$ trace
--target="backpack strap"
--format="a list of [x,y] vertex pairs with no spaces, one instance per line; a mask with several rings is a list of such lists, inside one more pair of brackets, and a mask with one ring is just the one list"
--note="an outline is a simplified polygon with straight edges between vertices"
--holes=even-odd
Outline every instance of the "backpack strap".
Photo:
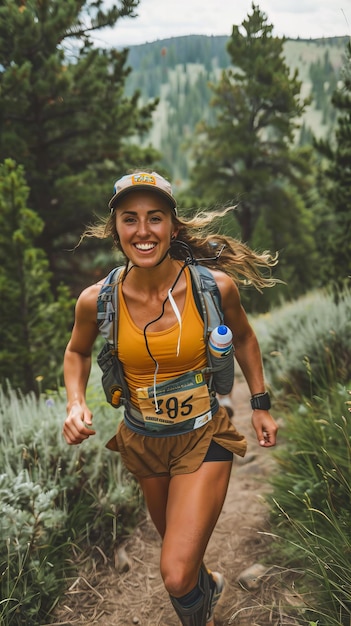
[[206,348],[208,367],[205,369],[210,376],[208,383],[209,388],[211,393],[215,393],[215,388],[213,360],[209,347],[209,336],[212,330],[223,323],[224,317],[221,305],[221,295],[217,284],[211,272],[207,267],[199,265],[189,265],[189,267],[192,279],[194,299],[204,323],[204,339]]
[[97,320],[99,331],[112,348],[117,345],[117,322],[118,300],[118,286],[119,278],[124,268],[123,266],[112,269],[106,278],[100,290],[97,301]]
[[105,342],[97,357],[97,361],[102,371],[102,385],[104,389],[107,401],[116,408],[121,404],[126,404],[130,398],[129,390],[124,378],[123,368],[116,355],[118,328],[118,285],[120,277],[125,267],[121,266],[111,270],[104,282],[98,295],[97,304],[97,322],[99,331],[104,338]]
[[221,295],[217,284],[211,272],[207,267],[199,265],[189,265],[192,282],[194,299],[200,314],[204,322],[204,338],[206,342],[209,335],[215,327],[223,323],[223,314],[221,304]]

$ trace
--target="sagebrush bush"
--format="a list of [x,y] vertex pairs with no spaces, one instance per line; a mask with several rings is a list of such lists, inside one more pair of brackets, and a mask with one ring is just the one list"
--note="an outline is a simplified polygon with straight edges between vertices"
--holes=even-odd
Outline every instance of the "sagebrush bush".
[[331,292],[325,291],[313,292],[290,304],[286,304],[272,313],[261,316],[252,321],[260,342],[265,371],[268,380],[277,393],[310,395],[322,388],[327,388],[336,381],[347,384],[351,375],[351,291],[346,289],[335,298]]
[[106,450],[103,445],[114,434],[120,414],[104,405],[101,394],[92,386],[88,391],[90,404],[95,413],[94,426],[98,433],[80,446],[67,446],[62,435],[62,426],[65,414],[65,398],[59,394],[43,395],[38,400],[33,393],[25,396],[9,388],[0,392],[0,624],[36,626],[42,621],[48,621],[48,616],[58,599],[69,573],[67,563],[72,561],[72,546],[76,553],[96,544],[112,557],[115,544],[122,540],[133,526],[141,510],[140,491],[135,481],[122,467],[119,456]]

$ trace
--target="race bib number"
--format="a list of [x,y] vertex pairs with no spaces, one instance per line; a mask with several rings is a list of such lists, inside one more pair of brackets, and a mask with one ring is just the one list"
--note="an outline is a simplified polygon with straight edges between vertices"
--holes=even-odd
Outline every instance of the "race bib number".
[[201,371],[194,371],[158,384],[156,390],[157,406],[154,395],[154,387],[145,387],[136,389],[140,408],[146,428],[159,431],[174,426],[185,432],[198,428],[212,419],[210,407],[210,398],[207,385]]

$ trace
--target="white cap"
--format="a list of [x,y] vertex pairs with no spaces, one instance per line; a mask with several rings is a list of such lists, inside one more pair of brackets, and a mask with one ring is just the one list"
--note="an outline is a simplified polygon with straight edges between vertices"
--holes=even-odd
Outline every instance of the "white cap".
[[149,173],[143,171],[126,175],[115,182],[114,189],[114,194],[109,202],[109,207],[112,213],[121,198],[125,196],[129,193],[140,189],[145,190],[153,191],[167,199],[168,202],[175,215],[177,215],[176,202],[172,192],[171,184],[164,178],[155,172]]

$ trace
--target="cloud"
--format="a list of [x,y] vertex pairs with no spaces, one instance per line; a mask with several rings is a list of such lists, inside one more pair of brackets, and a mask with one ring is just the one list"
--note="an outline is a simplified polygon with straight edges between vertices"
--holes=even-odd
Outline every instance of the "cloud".
[[268,15],[269,22],[273,24],[275,32],[280,36],[308,38],[326,37],[347,35],[351,35],[351,0],[342,0],[340,5],[333,0],[289,0],[282,3],[281,0],[262,0],[259,5],[262,10]]
[[[113,29],[106,29],[99,37],[98,45],[128,46],[172,37],[192,34],[223,35],[230,37],[233,24],[240,25],[251,11],[252,1],[248,0],[190,0],[177,0],[173,2],[162,0],[141,0],[136,12],[137,18],[121,18]],[[269,23],[274,25],[274,35],[295,38],[312,38],[351,35],[351,0],[340,0],[340,5],[333,0],[265,0],[257,3],[262,11],[266,13]]]

